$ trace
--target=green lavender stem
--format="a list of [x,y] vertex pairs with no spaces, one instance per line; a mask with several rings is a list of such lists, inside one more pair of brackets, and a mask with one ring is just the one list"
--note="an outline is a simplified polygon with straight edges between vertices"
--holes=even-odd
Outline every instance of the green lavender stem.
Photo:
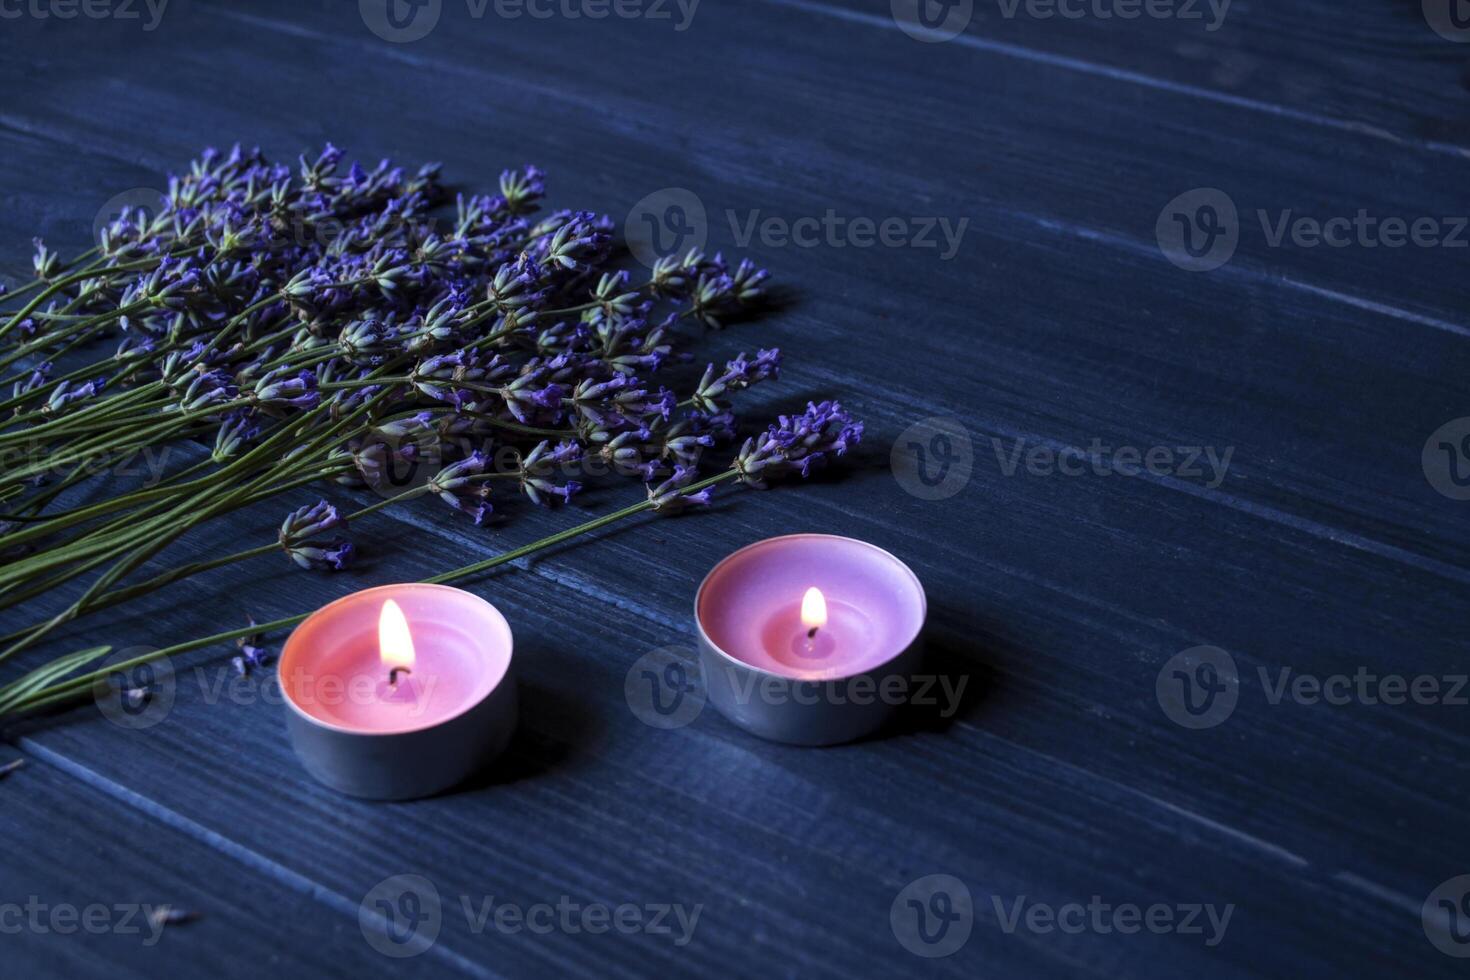
[[[59,704],[86,694],[97,682],[116,672],[128,670],[136,666],[259,633],[266,633],[295,626],[309,616],[308,612],[176,644],[64,681],[44,687],[5,709],[7,713],[26,712]],[[645,500],[499,555],[421,580],[426,583],[437,584],[457,581],[565,542],[653,508],[654,500]],[[736,477],[739,472],[733,468],[682,489],[678,493],[687,495]]]

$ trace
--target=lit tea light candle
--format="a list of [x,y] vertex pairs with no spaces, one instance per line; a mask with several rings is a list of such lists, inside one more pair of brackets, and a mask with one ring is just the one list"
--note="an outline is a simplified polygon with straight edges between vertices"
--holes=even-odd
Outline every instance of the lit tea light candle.
[[517,706],[512,666],[512,635],[508,623],[494,606],[473,594],[444,585],[404,584],[368,589],[332,602],[303,621],[286,640],[278,669],[292,742],[307,771],[325,785],[349,795],[374,799],[404,799],[427,796],[457,784],[503,751],[515,726]]
[[893,693],[906,684],[921,655],[921,633],[926,614],[926,596],[916,576],[903,562],[881,548],[855,539],[821,534],[798,534],[764,540],[743,548],[719,562],[700,585],[694,608],[708,698],[730,719],[760,737],[799,744],[829,744],[855,739],[878,728],[902,700]]

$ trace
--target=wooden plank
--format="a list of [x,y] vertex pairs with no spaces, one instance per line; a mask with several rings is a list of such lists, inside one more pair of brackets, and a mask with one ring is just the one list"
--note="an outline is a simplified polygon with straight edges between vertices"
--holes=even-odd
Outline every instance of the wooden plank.
[[[296,975],[321,975],[372,970],[384,961],[365,942],[353,908],[359,897],[329,896],[341,909],[325,905],[321,888],[276,866],[244,864],[212,843],[159,818],[144,801],[120,802],[129,792],[116,784],[88,785],[45,761],[5,751],[6,763],[19,758],[25,764],[0,781],[0,825],[5,837],[4,880],[0,893],[6,971],[12,976],[123,977],[150,978],[172,974],[233,976],[266,969]],[[405,976],[463,974],[464,970],[442,953],[400,963]]]
[[[1462,98],[1463,67],[1458,43],[1434,31],[1425,10],[1448,11],[1450,4],[1373,4],[1348,7],[1314,0],[1259,4],[1214,0],[1186,0],[1152,5],[1070,0],[976,0],[965,19],[963,4],[944,33],[964,27],[958,37],[937,43],[963,46],[988,55],[1033,62],[1054,71],[1100,79],[1118,79],[1203,102],[1239,107],[1267,118],[1285,119],[1304,126],[1353,133],[1451,155],[1463,155],[1470,144],[1470,118]],[[775,3],[891,33],[896,25],[895,5],[881,0],[768,0]],[[896,43],[922,44],[900,34]]]

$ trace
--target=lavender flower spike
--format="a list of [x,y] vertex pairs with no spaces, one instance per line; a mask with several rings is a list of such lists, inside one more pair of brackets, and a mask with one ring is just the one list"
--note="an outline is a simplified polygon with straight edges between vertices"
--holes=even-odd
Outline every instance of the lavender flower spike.
[[797,416],[783,416],[761,436],[747,439],[734,462],[741,481],[754,487],[764,489],[769,479],[782,477],[796,471],[804,478],[830,454],[841,455],[862,439],[863,423],[855,420],[834,400],[808,404],[806,412]]

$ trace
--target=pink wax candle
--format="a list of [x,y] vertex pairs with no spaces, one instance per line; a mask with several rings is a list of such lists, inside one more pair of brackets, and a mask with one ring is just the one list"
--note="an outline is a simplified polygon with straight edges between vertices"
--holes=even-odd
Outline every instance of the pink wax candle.
[[[754,732],[779,740],[812,743],[847,740],[881,723],[887,706],[838,706],[844,692],[830,682],[879,680],[907,669],[916,657],[927,605],[918,577],[901,561],[879,547],[850,538],[818,534],[796,534],[756,542],[723,559],[707,576],[696,597],[696,616],[709,694],[723,712]],[[803,684],[813,686],[811,697],[799,697]]]
[[426,795],[452,785],[502,749],[515,722],[515,696],[511,674],[513,642],[509,624],[494,606],[470,593],[443,585],[403,584],[365,590],[332,602],[303,621],[287,640],[280,659],[279,672],[293,742],[307,769],[322,782],[353,795],[389,800]]

